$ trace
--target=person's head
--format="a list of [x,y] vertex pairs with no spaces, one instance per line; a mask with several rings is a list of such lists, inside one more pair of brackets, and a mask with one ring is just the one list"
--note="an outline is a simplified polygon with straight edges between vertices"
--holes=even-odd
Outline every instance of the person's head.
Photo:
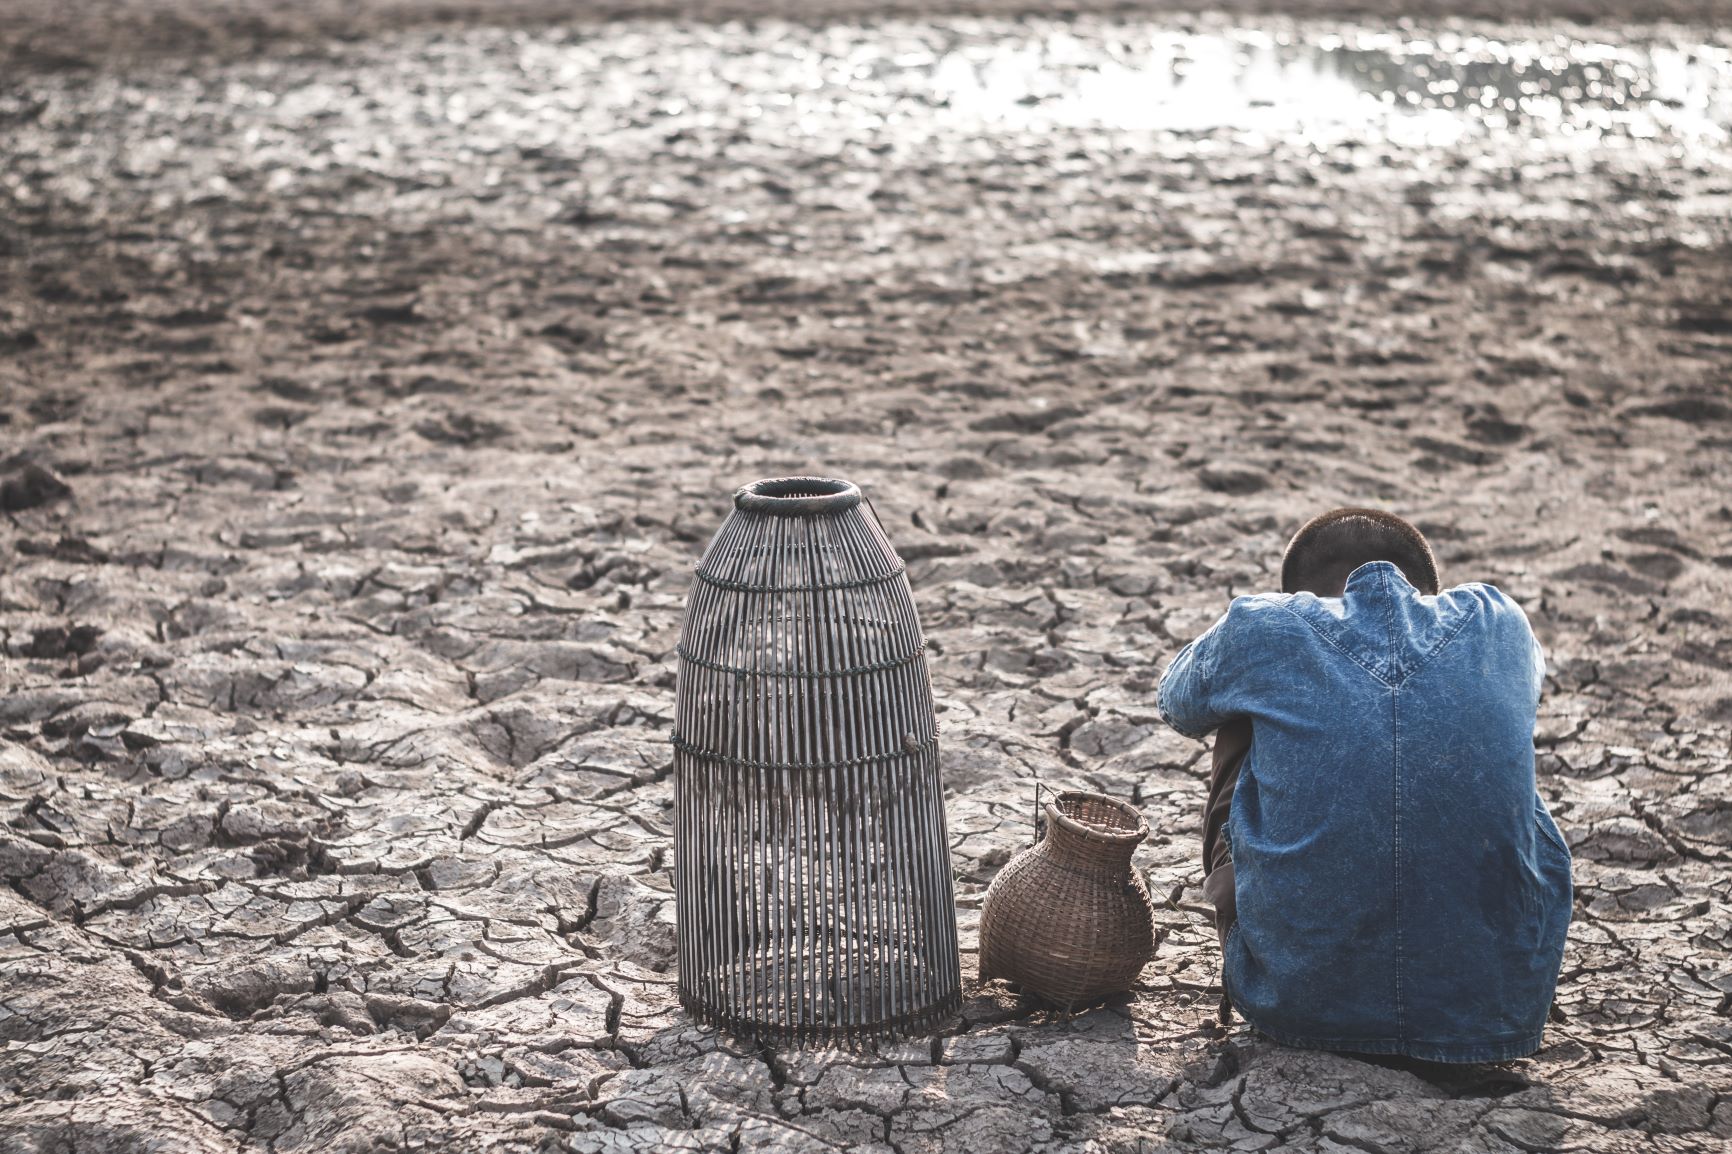
[[1436,594],[1441,590],[1435,557],[1423,534],[1409,522],[1392,514],[1368,508],[1338,508],[1311,519],[1300,528],[1288,545],[1282,562],[1281,587],[1284,593],[1310,592],[1318,596],[1341,597],[1350,574],[1362,565],[1378,560],[1394,563],[1419,593]]

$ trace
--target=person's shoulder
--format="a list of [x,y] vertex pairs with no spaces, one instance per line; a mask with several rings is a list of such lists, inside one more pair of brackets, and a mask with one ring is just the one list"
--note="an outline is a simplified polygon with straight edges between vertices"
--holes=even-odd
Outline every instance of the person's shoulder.
[[1236,596],[1230,601],[1229,612],[1255,613],[1284,607],[1292,602],[1297,595],[1277,592],[1264,592]]
[[1449,606],[1459,612],[1469,613],[1486,621],[1488,625],[1518,626],[1524,629],[1528,628],[1528,619],[1520,604],[1495,585],[1482,582],[1469,582],[1448,588],[1437,595],[1438,602]]
[[1494,584],[1483,582],[1468,582],[1448,587],[1437,595],[1440,600],[1448,600],[1464,603],[1483,604],[1501,607],[1508,606],[1519,608],[1511,598]]
[[1237,596],[1231,601],[1225,619],[1226,626],[1237,631],[1265,631],[1273,629],[1285,629],[1299,623],[1293,612],[1295,599],[1309,595],[1272,592]]

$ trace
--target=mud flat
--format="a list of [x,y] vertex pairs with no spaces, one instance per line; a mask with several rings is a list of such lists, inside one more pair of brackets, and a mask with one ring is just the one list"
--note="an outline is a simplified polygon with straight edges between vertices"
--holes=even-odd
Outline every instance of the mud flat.
[[[1732,41],[1713,25],[1235,23],[1231,17],[959,18],[832,23],[635,21],[567,28],[405,28],[305,52],[111,70],[28,68],[0,83],[0,1149],[1141,1151],[1149,1149],[1718,1151],[1732,1138],[1732,928]],[[1453,580],[1493,580],[1525,604],[1552,660],[1539,731],[1541,785],[1576,854],[1577,914],[1546,1049],[1508,1067],[1416,1072],[1276,1048],[1215,1025],[1215,950],[1196,867],[1204,749],[1160,728],[1151,692],[1162,662],[1240,592],[1271,587],[1283,539],[1308,513],[1344,501],[1386,504],[1422,522]],[[970,990],[961,1019],[939,1038],[858,1053],[782,1056],[715,1041],[676,1010],[669,862],[671,655],[690,567],[743,479],[817,469],[862,481],[907,559],[931,642]],[[1028,838],[1035,780],[1129,798],[1155,829],[1138,858],[1160,900],[1161,950],[1133,995],[1069,1020],[972,981],[977,903],[993,872]]]

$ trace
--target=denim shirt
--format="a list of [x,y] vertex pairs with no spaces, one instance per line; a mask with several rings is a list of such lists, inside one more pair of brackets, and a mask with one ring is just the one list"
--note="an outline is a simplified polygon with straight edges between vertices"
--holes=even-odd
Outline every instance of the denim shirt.
[[1224,983],[1245,1020],[1275,1040],[1297,1046],[1406,1056],[1441,1062],[1502,1061],[1538,1050],[1559,970],[1572,904],[1569,852],[1535,787],[1533,731],[1544,669],[1542,652],[1520,607],[1493,586],[1467,583],[1434,596],[1420,594],[1392,563],[1379,561],[1354,570],[1341,598],[1272,594],[1236,598],[1221,620],[1177,655],[1159,685],[1160,714],[1179,732],[1197,738],[1233,717],[1250,717],[1253,736],[1233,797],[1229,829],[1238,919],[1225,942]]

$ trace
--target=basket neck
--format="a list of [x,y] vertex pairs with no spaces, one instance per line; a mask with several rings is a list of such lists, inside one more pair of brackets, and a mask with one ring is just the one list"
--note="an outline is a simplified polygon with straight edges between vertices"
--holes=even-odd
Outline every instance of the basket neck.
[[1064,822],[1049,822],[1045,842],[1049,854],[1056,860],[1073,868],[1105,872],[1125,872],[1129,870],[1138,839],[1119,837],[1093,836]]

